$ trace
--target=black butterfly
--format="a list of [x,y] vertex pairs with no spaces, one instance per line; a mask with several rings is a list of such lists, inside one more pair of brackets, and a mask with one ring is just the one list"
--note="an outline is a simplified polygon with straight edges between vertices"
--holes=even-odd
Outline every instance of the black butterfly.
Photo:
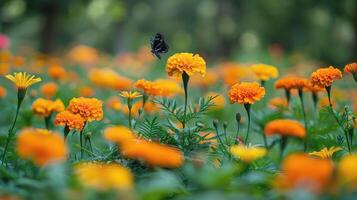
[[160,59],[161,59],[161,55],[159,54],[167,53],[169,49],[169,47],[165,42],[163,35],[160,33],[156,33],[156,35],[150,39],[151,48],[151,52],[155,55]]

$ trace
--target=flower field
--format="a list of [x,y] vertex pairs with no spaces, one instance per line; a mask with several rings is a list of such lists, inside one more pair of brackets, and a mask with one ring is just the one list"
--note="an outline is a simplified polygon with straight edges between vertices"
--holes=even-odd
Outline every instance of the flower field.
[[128,50],[113,54],[87,44],[77,44],[69,45],[53,54],[44,54],[34,48],[12,41],[11,35],[0,34],[0,160],[0,199],[8,200],[29,199],[97,199],[153,200],[232,199],[357,199],[357,105],[357,60],[351,60],[340,66],[307,58],[299,59],[291,65],[290,56],[275,49],[268,52],[264,59],[222,59],[212,58],[197,48],[184,51],[176,51],[174,46],[160,46],[167,49],[155,49],[153,45],[162,45],[162,35],[155,35],[161,43],[155,44],[150,38],[136,50]]

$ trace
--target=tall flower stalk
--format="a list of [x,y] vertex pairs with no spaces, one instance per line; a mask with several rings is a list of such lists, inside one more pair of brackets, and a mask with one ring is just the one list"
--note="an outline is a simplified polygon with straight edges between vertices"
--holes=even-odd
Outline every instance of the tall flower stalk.
[[189,76],[185,71],[182,73],[182,77],[184,89],[184,96],[185,94],[184,101],[184,114],[183,123],[182,125],[184,129],[185,127],[186,119],[187,107],[188,91],[188,84],[189,80]]
[[128,125],[131,130],[132,126],[132,113],[133,99],[143,96],[141,94],[137,92],[128,91],[124,91],[119,94],[119,95],[127,99],[128,115]]
[[9,145],[10,142],[14,136],[15,135],[14,128],[16,124],[21,106],[24,99],[26,95],[27,88],[36,83],[41,81],[41,78],[35,78],[35,76],[27,74],[26,72],[20,72],[18,73],[14,73],[14,75],[6,75],[5,77],[14,83],[17,88],[17,105],[15,115],[13,122],[8,131],[8,134],[4,150],[2,157],[2,163],[4,164],[6,160],[6,155]]
[[251,116],[251,104],[253,104],[263,98],[265,94],[265,88],[260,86],[259,83],[255,82],[243,82],[241,83],[237,83],[233,85],[230,89],[228,94],[231,104],[235,103],[242,104],[243,104],[246,111],[247,112],[248,122],[247,130],[244,143],[248,143],[249,134],[250,130]]

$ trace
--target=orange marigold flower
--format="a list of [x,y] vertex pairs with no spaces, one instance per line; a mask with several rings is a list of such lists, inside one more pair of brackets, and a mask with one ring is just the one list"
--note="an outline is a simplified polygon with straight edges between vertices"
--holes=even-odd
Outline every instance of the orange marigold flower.
[[241,83],[237,83],[232,86],[229,92],[229,99],[232,105],[234,103],[245,104],[253,104],[263,98],[265,94],[265,88],[260,86],[257,82],[243,82]]
[[270,108],[275,109],[281,109],[286,108],[288,107],[288,103],[286,99],[284,98],[277,97],[275,98],[270,99],[269,103],[268,103]]
[[218,79],[218,77],[217,72],[211,69],[208,69],[206,72],[205,77],[203,78],[197,74],[190,77],[190,79],[191,85],[200,87],[207,88],[211,86],[212,86],[217,83]]
[[111,189],[124,190],[130,189],[133,187],[134,181],[133,175],[129,169],[125,168],[118,164],[93,163],[82,163],[74,166],[74,170],[76,175],[81,183],[86,186],[92,188],[97,189],[102,191]]
[[264,131],[267,136],[270,136],[276,134],[280,135],[284,137],[291,136],[295,137],[304,138],[306,133],[305,134],[305,129],[303,125],[297,121],[288,119],[275,119],[277,120],[270,121],[270,122],[266,124]]
[[191,76],[196,73],[198,73],[204,76],[206,72],[206,64],[204,59],[197,54],[187,53],[176,53],[168,58],[166,66],[166,71],[169,76],[180,77],[186,71],[187,75]]
[[0,86],[0,98],[3,98],[7,95],[7,91],[4,87]]
[[276,81],[275,86],[276,89],[283,89],[287,90],[296,89],[302,89],[308,86],[309,82],[308,79],[302,78],[303,77],[293,76],[289,76],[281,78],[280,79]]
[[240,65],[239,63],[229,62],[224,62],[219,65],[218,72],[221,77],[226,85],[231,86],[238,82],[239,81],[244,78],[250,80],[252,80],[251,77],[254,77],[254,74],[250,67]]
[[346,73],[349,73],[354,74],[352,73],[357,73],[357,63],[355,62],[356,63],[351,63],[346,65],[344,69],[345,74]]
[[130,158],[142,160],[149,165],[154,166],[168,168],[175,168],[180,167],[183,163],[184,159],[183,155],[181,151],[173,147],[158,143],[139,139],[126,142],[121,145],[122,154],[127,157]]
[[182,90],[178,83],[172,80],[166,79],[160,79],[153,81],[148,81],[144,79],[140,79],[142,80],[138,80],[135,84],[135,88],[136,87],[143,90],[147,95],[154,96],[169,97],[174,95],[180,92],[182,92]]
[[124,126],[112,126],[114,127],[109,127],[104,130],[104,137],[106,140],[120,144],[122,144],[125,142],[130,141],[136,138],[136,135],[128,128]]
[[56,80],[63,79],[66,75],[66,73],[65,69],[61,66],[57,65],[53,65],[49,67],[48,72],[49,76],[52,78]]
[[1,63],[0,61],[0,75],[4,75],[8,73],[9,73],[10,69],[10,64],[8,63]]
[[67,109],[71,112],[75,114],[79,114],[85,121],[89,121],[90,122],[95,120],[99,121],[103,118],[102,101],[99,100],[95,98],[90,98],[80,97],[78,98],[74,98],[70,101]]
[[331,86],[334,80],[337,80],[342,78],[342,74],[340,70],[331,66],[327,68],[321,68],[312,73],[311,77],[311,81],[313,85],[316,85],[320,87],[327,87]]
[[60,112],[64,110],[65,108],[63,102],[59,99],[58,99],[55,101],[45,99],[41,98],[39,98],[35,100],[32,105],[32,110],[34,114],[39,116],[42,117],[48,117],[54,112]]
[[315,158],[311,157],[306,154],[292,154],[285,159],[282,164],[282,174],[278,176],[276,182],[276,186],[280,189],[286,189],[303,188],[316,193],[322,192],[331,182],[334,169],[333,163],[330,160],[326,159]]
[[91,87],[87,86],[82,86],[84,87],[81,87],[79,92],[80,94],[80,96],[86,97],[90,97],[94,95],[94,91]]
[[274,78],[278,77],[279,74],[277,68],[275,66],[263,64],[255,64],[251,66],[251,68],[255,74],[258,78],[259,80],[266,81],[272,78]]
[[97,68],[93,68],[89,73],[89,78],[92,83],[100,87],[112,89],[121,90],[126,90],[130,89],[132,85],[132,81],[128,78],[121,76],[116,72],[113,70],[109,68],[102,68],[104,69]]
[[48,82],[48,83],[43,84],[40,89],[40,90],[44,97],[48,98],[49,99],[51,98],[57,93],[58,89],[58,85],[56,83],[52,82]]
[[25,58],[21,56],[14,56],[11,60],[12,65],[15,67],[20,67],[24,66],[25,62]]
[[109,98],[106,104],[107,106],[108,107],[116,111],[117,111],[121,110],[122,106],[122,104],[119,98],[120,97],[113,97]]
[[17,138],[17,143],[16,148],[18,153],[21,158],[25,159],[29,159],[33,161],[36,165],[41,166],[47,165],[56,162],[65,160],[67,156],[67,148],[62,137],[58,134],[54,132],[43,129],[26,128],[21,130]]
[[70,50],[69,55],[70,59],[75,62],[79,64],[87,65],[94,64],[98,61],[99,57],[99,55],[96,49],[93,48],[85,45],[77,45]]
[[73,130],[75,129],[80,132],[82,129],[84,125],[84,119],[78,114],[74,114],[66,110],[57,114],[54,121],[55,126],[66,126],[70,129],[68,130]]
[[320,87],[317,85],[313,85],[310,80],[309,82],[306,86],[306,90],[307,90],[313,93],[316,93],[325,91],[325,88],[321,87]]
[[357,187],[357,154],[346,154],[341,160],[338,167],[338,175],[339,181],[342,185],[346,185],[353,189],[356,189]]

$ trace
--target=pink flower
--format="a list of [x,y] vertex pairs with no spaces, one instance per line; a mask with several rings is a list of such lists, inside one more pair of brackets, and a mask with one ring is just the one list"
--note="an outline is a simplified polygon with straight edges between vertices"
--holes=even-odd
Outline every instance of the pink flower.
[[5,35],[0,33],[0,49],[5,49],[9,47],[10,45],[10,41],[9,37],[8,37]]

